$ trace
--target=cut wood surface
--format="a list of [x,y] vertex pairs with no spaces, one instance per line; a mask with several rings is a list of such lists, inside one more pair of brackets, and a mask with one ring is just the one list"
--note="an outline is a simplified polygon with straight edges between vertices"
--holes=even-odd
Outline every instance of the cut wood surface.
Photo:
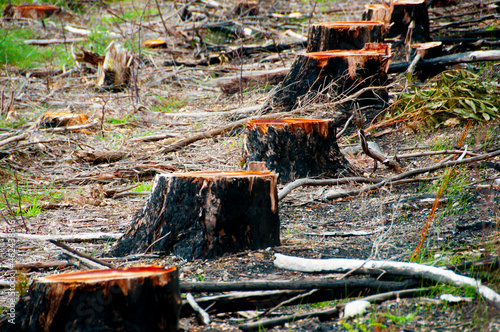
[[481,281],[471,278],[459,275],[452,271],[433,266],[414,263],[389,261],[366,260],[354,259],[311,259],[275,254],[275,258],[274,265],[279,268],[296,271],[314,273],[329,272],[346,273],[353,270],[358,273],[365,273],[373,275],[380,275],[382,272],[397,275],[405,276],[414,278],[429,279],[438,282],[446,283],[461,287],[471,287],[476,290],[479,294],[499,308],[500,308],[500,295],[488,287],[481,285]]
[[6,323],[0,326],[1,331],[105,331],[177,331],[181,301],[180,297],[178,271],[174,267],[167,269],[153,266],[101,270],[95,270],[52,275],[36,279],[30,287],[29,293],[21,298],[16,305],[16,325]]
[[327,22],[314,24],[310,26],[309,30],[308,39],[307,52],[317,52],[333,50],[359,50],[364,48],[366,43],[381,43],[387,26],[381,22],[352,21],[354,22]]
[[365,6],[365,10],[362,16],[362,21],[375,21],[382,22],[386,24],[390,24],[391,19],[392,11],[391,7],[385,4],[370,4]]
[[113,255],[120,256],[151,251],[177,255],[189,260],[197,258],[213,258],[228,253],[248,249],[260,249],[280,245],[277,191],[276,187],[277,175],[269,172],[238,171],[222,172],[212,171],[208,172],[174,173],[168,175],[162,174],[156,176],[150,197],[142,210],[135,218],[130,228],[120,240],[112,251]]
[[[350,95],[368,86],[384,86],[387,80],[386,72],[388,68],[391,51],[389,45],[381,44],[369,44],[362,50],[337,50],[302,54],[297,56],[282,84],[269,99],[265,109],[275,109],[290,110],[316,97],[319,99],[328,94],[332,96]],[[383,101],[388,97],[381,92],[377,96],[371,91],[355,99],[362,105],[366,103],[372,104]]]
[[288,182],[298,178],[313,176],[341,176],[347,174],[356,174],[356,170],[352,167],[340,152],[337,144],[336,133],[336,126],[334,120],[289,118],[286,119],[252,120],[247,123],[243,138],[243,157],[246,163],[264,161],[267,169],[278,172],[280,182]]

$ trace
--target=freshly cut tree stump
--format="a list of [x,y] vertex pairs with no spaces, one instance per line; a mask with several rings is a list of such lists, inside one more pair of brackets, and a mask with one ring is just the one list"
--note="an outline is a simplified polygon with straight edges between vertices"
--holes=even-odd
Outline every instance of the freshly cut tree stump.
[[381,22],[330,22],[314,24],[309,28],[307,52],[317,52],[333,50],[356,50],[363,49],[366,43],[378,43],[382,41],[386,28],[385,24]]
[[352,167],[339,150],[336,138],[336,126],[333,120],[317,119],[303,119],[294,118],[288,119],[251,120],[247,122],[243,140],[243,156],[247,164],[254,162],[264,162],[268,169],[279,173],[279,181],[286,182],[299,178],[324,175],[329,177],[356,174],[356,170]]
[[385,4],[370,4],[365,6],[365,10],[362,16],[362,21],[375,21],[382,22],[388,24],[391,22],[392,11],[391,7]]
[[411,48],[415,51],[415,55],[421,54],[420,55],[421,59],[427,59],[442,56],[442,42],[440,41],[435,41],[433,42],[420,43],[410,44]]
[[414,43],[419,43],[428,42],[432,40],[430,37],[429,19],[427,6],[425,0],[398,0],[393,2],[393,8],[391,18],[391,26],[385,38],[398,38],[402,41],[405,40],[410,23],[414,20],[415,27],[413,28],[411,42]]
[[[289,72],[280,86],[270,98],[264,109],[268,111],[272,109],[289,110],[317,97],[336,97],[350,95],[368,86],[383,86],[387,81],[387,71],[391,54],[390,45],[382,44],[366,44],[364,50],[337,50],[307,53],[297,56]],[[387,92],[375,94],[369,91],[359,96],[356,100],[359,104],[364,105],[383,102],[387,99]]]
[[226,254],[249,249],[260,249],[280,245],[279,234],[279,220],[276,188],[277,174],[269,172],[243,171],[223,172],[213,171],[211,172],[201,172],[162,174],[156,176],[150,196],[141,212],[137,215],[130,228],[119,241],[112,251],[114,255],[121,256],[152,251],[180,256],[187,260],[212,258]]
[[36,279],[30,288],[28,295],[23,296],[16,305],[16,324],[8,324],[0,327],[1,331],[41,331],[76,331],[80,332],[111,331],[177,331],[181,304],[178,271],[175,267],[167,269],[155,266],[147,266],[77,272],[53,275]]

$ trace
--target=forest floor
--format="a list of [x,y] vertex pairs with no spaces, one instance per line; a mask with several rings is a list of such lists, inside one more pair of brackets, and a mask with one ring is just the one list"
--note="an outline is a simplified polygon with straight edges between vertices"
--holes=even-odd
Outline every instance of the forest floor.
[[[167,36],[167,49],[144,50],[135,67],[133,86],[121,92],[103,92],[95,90],[96,72],[77,70],[70,57],[71,46],[45,46],[52,51],[50,59],[40,63],[3,63],[1,74],[0,142],[17,135],[27,135],[11,143],[0,146],[1,240],[6,245],[8,233],[58,236],[102,232],[120,234],[126,231],[149,195],[153,178],[158,173],[219,170],[241,170],[243,128],[195,142],[170,154],[160,151],[177,140],[218,128],[245,117],[260,115],[244,111],[266,101],[272,88],[268,85],[249,88],[234,94],[222,93],[215,79],[258,70],[268,70],[291,65],[295,55],[304,49],[297,47],[277,53],[257,53],[245,58],[226,59],[220,51],[221,64],[209,66],[165,66],[165,61],[179,60],[196,61],[195,54],[216,53],[217,46],[236,46],[260,43],[296,43],[298,38],[284,32],[289,29],[306,37],[309,23],[325,21],[359,20],[366,0],[350,5],[340,1],[316,2],[262,1],[261,20],[231,18],[255,30],[255,35],[241,39],[205,29],[190,29],[195,23],[181,21],[175,13],[175,3],[162,3],[163,18],[158,17],[155,3],[131,1],[81,9],[68,19],[47,19],[43,28],[40,21],[2,20],[2,30],[16,38],[33,39],[70,38],[70,32],[61,33],[61,23],[94,29],[84,46],[102,53],[112,39],[129,46],[136,52],[142,41],[166,36],[164,26],[176,26],[177,34]],[[272,265],[275,253],[311,258],[343,258],[409,261],[417,245],[439,188],[446,187],[419,256],[419,263],[449,267],[465,262],[493,262],[461,273],[477,278],[496,291],[500,291],[498,222],[500,217],[500,157],[489,160],[455,166],[447,186],[444,179],[447,168],[426,174],[426,178],[352,197],[332,201],[325,198],[334,191],[358,188],[363,185],[356,183],[340,186],[313,186],[297,188],[279,202],[281,246],[227,255],[217,259],[186,261],[178,257],[166,255],[116,263],[119,267],[144,265],[177,266],[182,281],[304,280],[314,275],[283,270]],[[293,322],[267,330],[272,331],[343,331],[347,330],[412,331],[499,331],[500,311],[469,289],[439,284],[425,296],[387,301],[373,306],[364,314],[353,320],[334,319],[322,322],[315,317]],[[466,119],[434,128],[402,122],[369,130],[368,139],[377,143],[388,156],[456,148],[463,133],[468,150],[478,154],[500,150],[500,121],[494,120],[476,121],[466,130]],[[62,249],[43,240],[16,237],[16,263],[60,261]],[[194,315],[181,318],[180,328],[186,331],[238,331],[238,325],[255,316],[251,311],[214,313],[210,326],[199,326]],[[95,126],[78,130],[53,131],[42,117],[48,112],[84,113]],[[393,171],[380,165],[373,174],[373,160],[362,154],[346,155],[351,164],[361,169],[366,176],[385,177],[393,175]],[[24,290],[37,277],[79,269],[71,265],[55,269],[30,269],[17,272],[18,288]],[[104,259],[115,240],[67,242],[74,249]],[[193,15],[221,15],[231,9],[235,2],[219,0],[220,8],[212,8],[204,2],[192,2]],[[333,300],[279,308],[275,314],[298,313],[333,306],[342,300]],[[499,66],[490,63],[464,67],[481,75],[488,82],[500,83]],[[297,117],[333,118],[342,113],[337,109],[311,106],[302,108]],[[404,171],[436,164],[447,155],[406,158]],[[358,144],[353,124],[338,141],[341,149]],[[64,65],[76,69],[67,77],[26,74],[63,69]],[[439,299],[445,293],[472,298],[471,302],[451,303]],[[389,112],[372,111],[367,118],[374,123],[390,118]],[[4,280],[11,270],[4,259],[0,258],[0,280]],[[6,309],[7,287],[0,290],[0,307]],[[296,12],[296,18],[271,17],[272,13],[288,14]],[[398,85],[390,91],[395,97],[402,91]],[[15,34],[22,30],[31,32],[31,36]],[[166,135],[161,139],[145,140],[156,135]],[[353,298],[365,296],[361,294],[351,294]],[[331,237],[324,232],[338,232]],[[391,75],[391,81],[401,80]]]

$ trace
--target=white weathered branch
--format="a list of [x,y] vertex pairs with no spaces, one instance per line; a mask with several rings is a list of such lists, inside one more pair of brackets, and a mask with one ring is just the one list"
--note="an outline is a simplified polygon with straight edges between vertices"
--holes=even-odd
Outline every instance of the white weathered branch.
[[481,281],[471,278],[459,275],[449,270],[437,267],[414,263],[389,261],[350,259],[311,259],[275,254],[275,258],[274,265],[279,268],[296,271],[305,272],[332,272],[345,273],[355,269],[357,273],[376,274],[383,272],[392,274],[417,278],[428,279],[457,286],[469,286],[475,289],[480,295],[500,308],[500,295],[488,287],[481,285]]

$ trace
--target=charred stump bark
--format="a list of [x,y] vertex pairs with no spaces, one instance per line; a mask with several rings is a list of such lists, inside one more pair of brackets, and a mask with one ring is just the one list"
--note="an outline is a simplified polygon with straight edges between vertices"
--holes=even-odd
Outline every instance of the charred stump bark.
[[299,178],[324,175],[330,177],[357,174],[356,170],[352,167],[339,150],[336,138],[336,126],[332,120],[312,119],[271,119],[269,120],[254,120],[247,122],[243,140],[243,156],[246,163],[257,162],[265,162],[267,168],[279,173],[279,181],[286,182]]
[[384,24],[380,22],[328,22],[324,23],[314,24],[309,27],[307,52],[317,52],[333,50],[356,50],[363,49],[366,43],[378,43],[382,41],[386,28]]
[[[387,79],[387,71],[391,52],[389,45],[381,44],[367,44],[364,50],[338,50],[308,53],[297,56],[289,72],[282,83],[270,98],[265,107],[266,112],[276,108],[280,110],[288,111],[306,102],[314,99],[344,97],[354,93],[365,87],[386,85]],[[355,99],[361,106],[384,103],[387,101],[387,93],[383,91],[376,93],[369,91]]]
[[28,294],[21,297],[16,306],[16,312],[15,325],[10,323],[4,324],[0,323],[0,331],[75,331],[79,332],[114,331],[177,331],[181,304],[178,271],[175,267],[169,269],[153,266],[99,270],[94,270],[53,275],[36,279],[31,286]]
[[279,220],[276,189],[277,175],[273,173],[235,171],[233,172],[200,172],[156,175],[150,196],[141,212],[137,215],[130,228],[119,241],[112,251],[114,255],[120,256],[151,251],[176,255],[188,260],[212,258],[226,254],[249,249],[260,249],[280,245],[279,234]]
[[415,25],[412,32],[411,43],[422,43],[431,41],[430,35],[428,9],[425,0],[398,0],[393,2],[393,6],[391,18],[391,26],[386,36],[388,38],[398,38],[402,41],[404,41],[406,37],[410,23],[413,21]]

